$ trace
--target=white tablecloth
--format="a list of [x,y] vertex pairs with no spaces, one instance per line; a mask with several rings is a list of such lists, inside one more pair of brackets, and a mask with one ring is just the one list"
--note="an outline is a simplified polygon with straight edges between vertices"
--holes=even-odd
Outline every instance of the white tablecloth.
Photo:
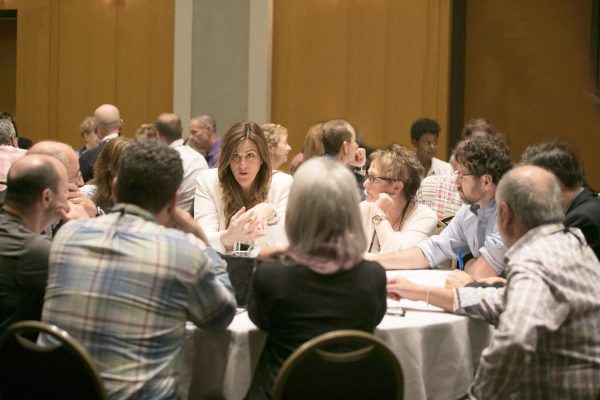
[[[474,373],[481,352],[489,343],[491,336],[491,327],[486,323],[447,313],[421,302],[399,301],[406,311],[405,317],[386,315],[375,332],[391,349],[399,359],[404,375],[405,399],[455,399],[465,394]],[[250,385],[251,378],[266,339],[266,333],[258,330],[249,319],[246,312],[240,312],[225,332],[204,332],[189,325],[188,336],[184,349],[184,364],[182,372],[180,394],[182,398],[196,399],[209,398],[242,399]],[[417,283],[433,286],[443,286],[448,271],[419,270],[415,271],[390,271],[387,276],[401,275]],[[390,301],[390,306],[399,304]]]

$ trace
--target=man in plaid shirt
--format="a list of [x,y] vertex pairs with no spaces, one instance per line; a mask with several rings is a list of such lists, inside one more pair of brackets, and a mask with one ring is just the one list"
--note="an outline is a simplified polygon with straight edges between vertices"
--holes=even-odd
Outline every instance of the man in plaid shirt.
[[207,244],[204,234],[188,213],[176,207],[179,186],[183,176],[182,161],[175,150],[156,141],[135,141],[125,150],[113,185],[117,203],[109,214],[100,217],[69,222],[58,231],[51,248],[49,275],[42,320],[64,329],[83,345],[97,364],[110,399],[142,398],[147,399],[176,399],[186,321],[191,321],[203,329],[219,329],[227,327],[235,313],[236,303],[224,262]]

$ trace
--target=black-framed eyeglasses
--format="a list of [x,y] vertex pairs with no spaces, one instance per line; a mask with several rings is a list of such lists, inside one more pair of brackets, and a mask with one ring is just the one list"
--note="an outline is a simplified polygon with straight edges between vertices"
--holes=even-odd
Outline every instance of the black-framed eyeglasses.
[[457,171],[454,172],[454,177],[460,177],[461,181],[465,179],[463,178],[466,176],[473,176],[476,174],[470,173],[461,173]]
[[394,181],[394,179],[386,177],[383,177],[366,174],[366,181],[367,179],[370,183],[374,183],[377,180],[390,181]]

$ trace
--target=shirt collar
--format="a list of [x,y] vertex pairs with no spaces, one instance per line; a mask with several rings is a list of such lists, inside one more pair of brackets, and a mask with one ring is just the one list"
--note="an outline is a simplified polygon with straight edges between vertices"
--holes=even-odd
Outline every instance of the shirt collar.
[[519,252],[522,248],[526,247],[528,243],[535,237],[544,237],[554,233],[566,229],[562,223],[547,223],[531,229],[527,232],[521,237],[509,248],[507,250],[505,254],[505,258],[508,266],[508,261],[514,254]]
[[563,209],[564,213],[566,214],[572,204],[577,197],[583,192],[585,188],[583,187],[581,187],[577,192],[569,201],[565,206]]
[[470,207],[470,211],[474,214],[479,217],[484,217],[489,216],[493,214],[495,214],[496,206],[496,202],[495,198],[491,198],[493,199],[484,206],[485,207],[480,207],[478,203],[473,203]]
[[169,144],[170,147],[174,147],[183,146],[184,144],[184,140],[182,139],[177,139]]
[[119,135],[119,133],[118,132],[114,132],[104,137],[101,142],[106,142],[113,139],[117,138]]
[[137,216],[146,220],[149,221],[158,223],[157,219],[153,214],[146,210],[138,206],[133,204],[123,203],[117,203],[111,209],[110,213],[121,213],[121,216],[125,215],[125,214]]

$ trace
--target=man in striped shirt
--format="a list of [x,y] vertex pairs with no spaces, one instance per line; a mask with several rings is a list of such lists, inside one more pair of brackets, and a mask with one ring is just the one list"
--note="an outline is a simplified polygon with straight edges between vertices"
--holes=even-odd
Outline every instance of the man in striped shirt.
[[147,399],[176,399],[186,322],[191,321],[203,329],[224,329],[234,317],[236,303],[224,262],[213,250],[207,247],[204,234],[188,213],[176,207],[178,191],[183,175],[182,161],[177,151],[157,141],[135,141],[124,151],[113,187],[117,202],[109,214],[96,218],[69,222],[58,231],[51,248],[49,276],[42,319],[67,331],[87,349],[98,367],[109,398],[114,399],[142,398]]
[[508,276],[505,290],[479,289],[478,295],[470,298],[465,290],[457,289],[425,288],[400,279],[388,283],[388,292],[414,300],[427,300],[433,304],[474,317],[482,318],[496,326],[491,345],[482,353],[480,366],[469,392],[470,397],[478,399],[537,398],[543,399],[560,398],[597,398],[600,390],[600,263],[579,229],[565,227],[562,223],[561,191],[553,174],[535,166],[523,166],[508,172],[501,180],[496,193],[498,229],[508,249],[506,253]]

